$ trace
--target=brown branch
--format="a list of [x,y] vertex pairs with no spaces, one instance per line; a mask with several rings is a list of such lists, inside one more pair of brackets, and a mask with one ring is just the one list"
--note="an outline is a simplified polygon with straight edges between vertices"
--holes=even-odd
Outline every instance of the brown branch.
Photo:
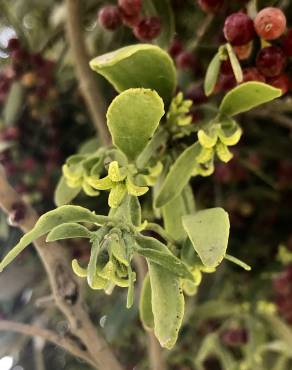
[[73,355],[82,359],[94,367],[96,366],[94,362],[88,357],[88,353],[79,348],[70,338],[65,338],[50,330],[41,328],[37,326],[30,325],[11,321],[7,320],[0,320],[0,331],[4,331],[20,333],[32,337],[41,337],[46,341],[54,344],[61,347]]
[[[43,263],[47,273],[55,301],[57,305],[69,322],[72,333],[78,337],[85,346],[89,355],[99,369],[106,370],[122,370],[122,367],[116,359],[103,337],[99,335],[96,328],[93,324],[84,308],[84,303],[80,293],[79,285],[72,271],[64,250],[60,244],[55,242],[47,244],[43,236],[34,242],[35,247]],[[13,208],[13,204],[23,201],[17,192],[11,187],[6,178],[3,168],[0,168],[0,206],[9,216]],[[25,217],[20,221],[18,226],[25,232],[29,231],[35,224],[38,219],[38,215],[32,207],[27,203]]]
[[82,34],[80,14],[81,14],[80,4],[80,0],[66,0],[67,14],[67,35],[69,44],[75,64],[77,77],[79,81],[81,91],[84,97],[88,109],[91,115],[92,120],[96,128],[103,145],[107,145],[111,143],[111,139],[105,123],[105,108],[95,81],[95,75],[89,66],[89,58],[85,43]]

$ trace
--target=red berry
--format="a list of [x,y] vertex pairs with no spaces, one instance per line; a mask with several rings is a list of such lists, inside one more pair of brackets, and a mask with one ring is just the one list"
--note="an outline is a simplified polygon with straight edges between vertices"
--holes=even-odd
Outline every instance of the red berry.
[[183,46],[181,42],[178,38],[174,38],[172,41],[168,50],[168,53],[174,58],[178,56],[183,50]]
[[217,93],[221,91],[227,91],[235,87],[237,84],[236,80],[233,73],[231,74],[227,74],[225,75],[221,74],[215,88],[215,92]]
[[268,79],[267,82],[269,84],[276,88],[278,88],[282,90],[282,94],[286,94],[288,92],[290,83],[289,78],[286,74],[282,74],[282,75]]
[[247,15],[241,12],[237,12],[239,13],[234,13],[227,17],[225,21],[224,28],[224,35],[227,41],[236,46],[244,45],[248,43],[254,38],[255,32],[253,22],[251,18]]
[[125,14],[121,9],[121,15],[123,23],[131,28],[137,26],[141,19],[140,14],[129,15]]
[[222,6],[224,2],[224,0],[198,0],[198,4],[202,10],[208,13],[213,13],[220,9]]
[[135,26],[133,31],[135,36],[140,40],[143,41],[150,41],[156,38],[157,38],[160,33],[161,29],[161,22],[159,18],[157,17],[145,17],[141,19],[139,23]]
[[142,5],[142,1],[140,0],[118,0],[118,4],[123,13],[128,16],[135,16],[139,14],[141,10]]
[[201,85],[191,85],[186,91],[186,95],[185,93],[186,98],[192,100],[194,105],[197,105],[205,103],[209,100],[208,99],[204,92],[203,86]]
[[101,8],[98,13],[98,21],[102,27],[108,30],[113,31],[117,29],[122,23],[122,21],[120,11],[118,7],[112,5],[108,5]]
[[228,75],[233,73],[233,69],[231,63],[229,59],[225,60],[221,63],[220,72],[225,75]]
[[231,329],[227,330],[222,334],[221,339],[224,344],[228,346],[237,346],[242,345],[247,343],[248,339],[248,335],[246,331],[246,330],[238,328],[239,329]]
[[284,38],[283,40],[282,47],[286,55],[290,57],[292,56],[292,28],[288,30],[287,34]]
[[183,52],[179,53],[175,60],[178,68],[184,70],[189,70],[196,69],[196,68],[198,65],[196,57],[190,52],[188,51],[181,51]]
[[262,39],[267,40],[272,40],[276,39],[281,36],[284,32],[286,28],[286,18],[284,14],[281,9],[273,7],[268,7],[261,10],[257,15],[254,22],[255,28],[257,33]]
[[256,60],[256,67],[264,76],[269,77],[274,77],[280,75],[283,71],[286,65],[286,57],[282,50],[278,47],[274,46],[270,46],[262,49],[258,54]]
[[16,50],[20,48],[20,41],[16,38],[12,38],[10,39],[9,40],[7,45],[7,49],[10,51]]
[[249,67],[251,68],[247,68],[243,69],[243,82],[254,81],[265,82],[266,80],[264,76],[254,67]]

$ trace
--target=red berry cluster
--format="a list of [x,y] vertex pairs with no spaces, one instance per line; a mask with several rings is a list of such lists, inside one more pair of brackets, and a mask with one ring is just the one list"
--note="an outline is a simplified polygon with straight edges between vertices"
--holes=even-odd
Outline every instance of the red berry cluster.
[[[58,116],[57,105],[57,99],[59,94],[55,87],[54,64],[51,60],[45,59],[41,54],[28,51],[17,38],[13,38],[8,41],[7,50],[9,57],[8,62],[0,74],[0,106],[6,106],[11,87],[15,83],[21,84],[24,91],[20,115],[16,117],[14,122],[7,122],[0,128],[0,142],[8,148],[0,153],[0,160],[17,191],[38,200],[47,192],[51,192],[51,184],[52,178],[58,169],[59,164],[62,160],[60,150],[60,130],[54,119]],[[24,209],[16,204],[11,217],[11,222],[19,222]]]
[[246,344],[248,341],[248,334],[246,330],[242,328],[232,328],[227,330],[226,330],[222,333],[221,337],[221,341],[227,346],[232,347],[237,347]]
[[98,21],[101,26],[105,29],[112,31],[116,30],[123,24],[131,28],[133,32],[137,39],[141,41],[150,41],[158,37],[160,33],[161,29],[161,23],[160,18],[155,16],[145,17],[141,15],[142,7],[142,0],[118,0],[118,5],[108,5],[104,6],[99,10],[98,15]]
[[292,265],[289,265],[274,279],[273,284],[274,291],[276,295],[276,299],[275,299],[278,310],[281,315],[288,323],[292,324]]
[[[289,30],[284,38],[279,39],[286,32],[286,18],[281,9],[273,7],[268,7],[261,10],[253,21],[248,15],[242,12],[233,13],[226,18],[224,26],[224,35],[226,39],[234,48],[239,60],[248,59],[251,54],[252,48],[252,43],[256,35],[260,37],[266,45],[257,53],[255,66],[243,69],[244,78],[244,82],[253,80],[258,81],[265,82],[275,87],[282,89],[283,94],[289,90],[289,79],[285,71],[287,64],[287,56],[292,56],[292,30]],[[231,67],[226,74],[226,66],[223,65],[221,72],[229,77],[221,77],[221,81],[219,81],[219,90],[227,90],[235,86],[236,82],[232,76]],[[272,45],[267,42],[276,40],[277,44]]]

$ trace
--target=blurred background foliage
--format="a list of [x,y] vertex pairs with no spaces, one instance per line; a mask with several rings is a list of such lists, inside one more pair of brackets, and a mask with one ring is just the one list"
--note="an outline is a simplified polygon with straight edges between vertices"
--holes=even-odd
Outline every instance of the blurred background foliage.
[[[230,213],[231,221],[230,254],[234,254],[252,266],[252,271],[248,273],[232,265],[223,263],[216,274],[206,275],[197,295],[187,300],[187,314],[176,348],[165,354],[169,370],[292,369],[292,243],[292,158],[291,145],[292,121],[291,117],[292,105],[291,95],[289,91],[283,98],[265,107],[240,116],[244,134],[230,163],[217,165],[214,175],[206,178],[196,177],[192,184],[198,207],[222,206]],[[54,189],[61,172],[61,166],[67,156],[74,153],[86,142],[93,146],[98,141],[91,123],[78,87],[64,29],[66,10],[64,2],[55,0],[0,0],[0,159],[13,186],[42,213],[54,207],[53,198]],[[196,44],[199,29],[206,17],[194,0],[179,1],[145,0],[143,11],[148,14],[161,16],[162,32],[158,42],[174,56],[178,69],[178,86],[192,102],[193,124],[199,127],[202,120],[207,119],[213,105],[223,97],[224,89],[209,100],[202,93],[202,84],[208,63],[222,42],[222,28],[226,15],[247,5],[252,13],[254,2],[240,1],[227,2],[218,17],[213,18],[200,42]],[[0,318],[49,326],[65,336],[68,331],[68,325],[57,312],[51,299],[47,279],[39,260],[32,248],[21,255],[0,277]],[[137,305],[128,311],[124,306],[124,294],[119,289],[110,297],[84,287],[92,319],[112,345],[119,358],[130,370],[147,369],[148,364],[145,334],[139,321]],[[13,370],[86,369],[86,365],[58,348],[39,339],[31,339],[22,335],[0,332],[0,369],[5,370],[4,356],[13,356]],[[123,26],[114,32],[104,30],[97,22],[97,11],[104,5],[115,1],[88,0],[82,3],[83,32],[92,57],[137,41],[129,28]],[[8,225],[5,215],[0,214],[1,258],[14,245],[20,234],[17,228]],[[67,253],[88,259],[88,244],[79,241],[71,243]],[[104,103],[108,105],[115,93],[108,83],[96,76]],[[81,195],[76,203],[105,210],[106,198],[99,197],[96,204],[90,204],[91,200]],[[284,8],[290,25],[292,25],[292,4],[288,1],[273,1]],[[16,44],[6,48],[11,37],[18,37]],[[180,41],[178,53],[175,48],[174,35]],[[272,2],[260,1],[258,6],[266,6]]]

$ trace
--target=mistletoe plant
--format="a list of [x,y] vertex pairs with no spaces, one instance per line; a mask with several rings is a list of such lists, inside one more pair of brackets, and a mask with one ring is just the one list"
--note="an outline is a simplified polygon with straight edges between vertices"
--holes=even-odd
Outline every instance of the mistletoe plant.
[[[90,256],[87,266],[81,266],[77,259],[72,260],[72,268],[79,277],[86,279],[91,289],[102,289],[109,295],[116,286],[127,289],[127,308],[133,305],[136,274],[133,268],[133,259],[138,255],[147,259],[148,273],[144,280],[140,302],[140,314],[144,327],[148,330],[153,330],[161,345],[169,349],[175,344],[184,314],[184,295],[195,294],[205,272],[214,272],[223,259],[227,259],[249,270],[249,266],[226,253],[229,234],[229,216],[222,208],[196,210],[190,181],[193,176],[208,176],[213,172],[216,159],[227,162],[233,157],[228,147],[238,144],[243,131],[233,117],[279,97],[282,91],[263,83],[249,82],[240,85],[227,93],[216,112],[198,128],[191,123],[191,102],[184,99],[182,93],[175,95],[176,74],[173,62],[166,52],[156,46],[140,44],[126,47],[94,59],[90,64],[92,69],[102,75],[112,84],[119,94],[111,103],[107,112],[107,123],[114,145],[87,152],[81,152],[68,158],[63,167],[63,175],[57,187],[55,199],[58,207],[40,217],[33,229],[22,237],[17,245],[8,254],[0,264],[1,271],[25,248],[35,239],[47,234],[47,242],[72,238],[84,238],[89,240],[91,248]],[[109,191],[108,202],[110,212],[106,215],[98,215],[86,208],[70,204],[82,190],[89,197],[97,197],[101,191]],[[218,60],[209,66],[205,86],[208,91],[212,91],[218,74]],[[153,219],[147,220],[144,216],[151,207]]]

